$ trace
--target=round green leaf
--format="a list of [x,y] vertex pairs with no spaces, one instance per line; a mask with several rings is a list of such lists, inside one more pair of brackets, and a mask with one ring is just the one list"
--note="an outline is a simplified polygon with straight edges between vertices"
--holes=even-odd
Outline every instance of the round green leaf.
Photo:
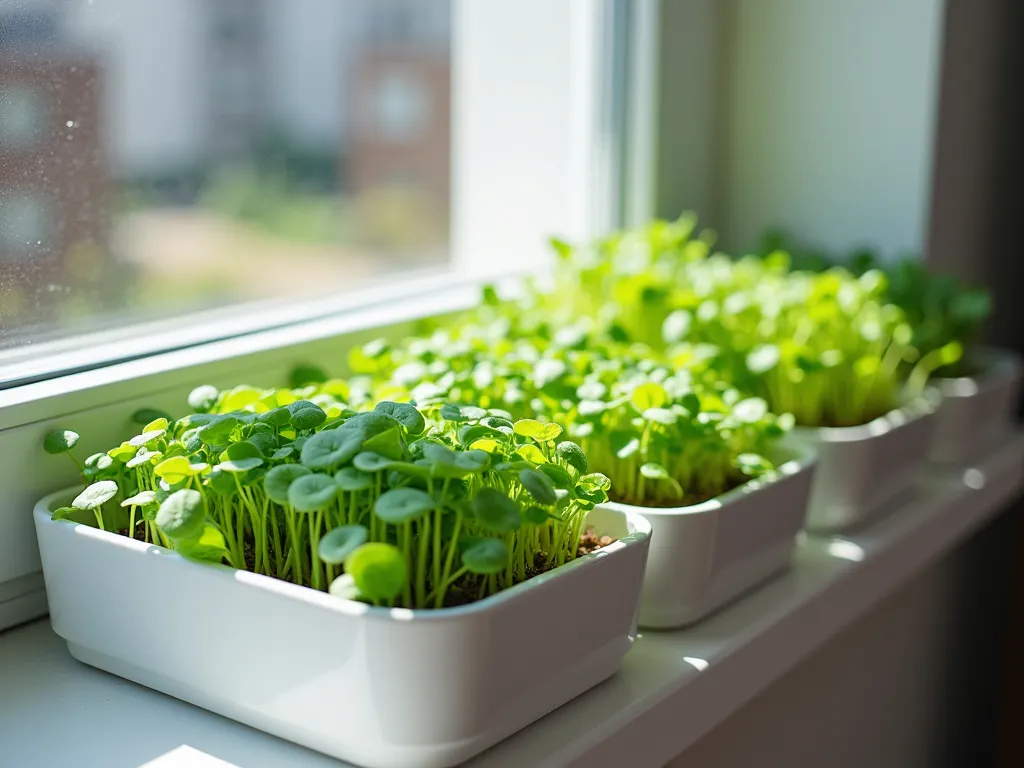
[[326,413],[318,406],[313,403],[306,400],[299,400],[287,406],[291,419],[291,424],[298,430],[311,430],[323,423],[326,419]]
[[121,507],[127,507],[136,506],[141,507],[155,504],[157,499],[155,491],[141,491],[121,502]]
[[196,453],[202,448],[203,444],[201,437],[198,433],[198,428],[186,439],[183,436],[185,450],[189,453]]
[[377,411],[353,413],[340,425],[341,429],[357,429],[363,432],[368,438],[400,426],[399,422],[391,416],[383,412]]
[[[509,434],[513,431],[514,425],[510,419],[502,416],[491,415],[486,418],[482,419],[481,423],[504,434]],[[494,413],[495,409],[492,409],[491,413]]]
[[126,441],[121,443],[121,445],[111,449],[107,452],[110,457],[121,462],[126,462],[137,454],[137,448]]
[[218,390],[211,385],[202,385],[192,390],[188,397],[188,403],[190,408],[198,412],[207,412],[214,406],[219,395]]
[[264,457],[271,457],[277,452],[279,443],[278,438],[273,431],[255,431],[246,439],[251,443],[258,448]]
[[490,465],[490,454],[482,450],[471,449],[455,453],[455,465],[472,473],[482,472]]
[[148,431],[134,437],[128,441],[130,445],[137,447],[143,446],[160,438],[166,433],[166,429],[155,429],[157,430]]
[[429,466],[431,475],[437,478],[461,478],[478,470],[462,465],[458,462],[458,454],[444,446],[433,444],[424,446],[424,463]]
[[370,488],[373,484],[373,476],[364,472],[353,466],[341,468],[334,476],[334,480],[342,491],[350,492],[354,492]]
[[334,429],[317,433],[311,436],[302,448],[301,455],[302,464],[314,470],[332,470],[352,460],[360,451],[363,444],[363,433],[358,430],[348,430]]
[[84,465],[87,471],[91,469],[98,471],[102,471],[113,467],[113,460],[107,453],[95,453],[86,458]]
[[417,408],[411,404],[382,401],[375,406],[374,410],[387,415],[401,423],[410,435],[419,435],[425,430],[425,422],[424,418]]
[[278,428],[283,427],[291,423],[291,413],[287,407],[278,407],[259,415],[258,420],[273,427]]
[[458,434],[459,443],[465,446],[471,445],[475,442],[482,439],[490,439],[498,441],[504,441],[506,436],[499,430],[486,425],[482,423],[476,424],[467,424],[461,427]]
[[361,525],[345,525],[332,529],[319,540],[318,551],[319,558],[326,563],[337,565],[343,563],[348,556],[357,548],[368,541],[369,533],[367,528]]
[[640,472],[643,477],[650,479],[664,480],[669,478],[669,474],[665,467],[660,464],[651,462],[643,464],[640,468]]
[[125,463],[127,468],[134,468],[150,462],[158,460],[163,454],[143,448],[136,454],[137,455]]
[[173,541],[185,541],[198,538],[203,531],[206,520],[205,504],[202,495],[194,489],[181,489],[173,493],[162,502],[156,516],[157,527]]
[[580,478],[578,484],[583,487],[605,491],[610,490],[612,484],[610,479],[606,476],[600,473],[591,473]]
[[353,466],[357,469],[363,472],[374,473],[382,471],[390,467],[393,462],[392,460],[373,452],[365,451],[356,455],[353,461]]
[[236,492],[237,488],[234,473],[225,472],[215,467],[211,472],[208,478],[207,486],[216,493],[223,496],[231,495]]
[[[396,426],[387,430],[374,435],[363,442],[362,446],[364,450],[378,454],[392,460],[401,460],[405,453],[405,448],[400,435],[400,427]],[[352,434],[362,434],[362,430],[347,430]]]
[[509,533],[518,529],[522,524],[523,520],[521,512],[515,502],[505,494],[493,487],[484,487],[479,490],[471,502],[471,506],[478,522],[487,530],[498,533]]
[[272,460],[277,461],[291,457],[296,451],[294,445],[288,444],[290,445],[285,445],[275,450],[271,457]]
[[546,475],[539,471],[531,468],[532,469],[523,469],[519,474],[519,478],[521,483],[535,500],[541,504],[554,504],[558,498],[555,492],[555,487],[551,480]]
[[260,466],[264,463],[263,454],[257,446],[247,441],[230,444],[225,452],[227,459],[220,462],[218,469],[229,472],[247,472]]
[[478,450],[493,454],[494,453],[501,453],[504,444],[492,438],[482,438],[472,442],[470,446],[473,450]]
[[444,404],[440,410],[440,414],[443,419],[456,422],[470,421],[482,419],[488,415],[486,410],[475,406],[461,406],[454,404]]
[[311,474],[310,470],[304,466],[296,464],[286,464],[274,467],[267,472],[263,479],[266,495],[272,501],[281,505],[287,505],[289,501],[288,492],[291,485],[298,478]]
[[233,416],[226,415],[218,417],[201,428],[197,434],[205,445],[224,445],[228,443],[231,434],[238,424],[238,419]]
[[588,461],[585,453],[579,445],[570,441],[565,441],[558,444],[556,451],[556,455],[570,466],[574,468],[581,475],[586,473],[588,468]]
[[401,592],[408,582],[408,572],[405,560],[400,550],[393,545],[376,542],[370,542],[360,546],[348,556],[345,562],[346,573],[351,575],[356,587],[360,593],[370,600],[378,601],[395,599]]
[[482,575],[496,574],[506,569],[509,556],[509,549],[502,540],[487,538],[471,540],[462,552],[462,563],[471,572]]
[[48,433],[44,439],[44,450],[49,454],[55,455],[69,451],[77,444],[80,438],[79,434],[70,430],[55,430]]
[[659,384],[654,382],[647,382],[637,387],[633,392],[631,397],[631,401],[633,405],[639,412],[643,413],[650,409],[659,408],[669,400],[666,390]]
[[514,455],[519,458],[532,464],[542,464],[546,462],[547,458],[543,452],[533,443],[527,443],[517,448]]
[[339,489],[333,478],[327,475],[317,473],[300,476],[292,482],[287,493],[289,502],[294,509],[300,512],[310,512],[324,509],[332,504],[336,499]]
[[226,542],[223,533],[216,525],[206,522],[197,537],[182,541],[175,541],[175,550],[188,559],[209,563],[220,563],[228,553]]
[[[170,428],[170,418],[165,416],[161,416],[156,418],[155,418],[144,425],[142,432],[145,433],[158,430],[163,430],[168,431]],[[161,413],[158,411],[151,411],[146,415],[151,415],[155,413]]]
[[94,509],[101,506],[116,495],[118,491],[118,487],[117,483],[111,480],[103,480],[92,484],[86,488],[76,497],[72,503],[72,507],[79,509]]
[[549,463],[539,465],[538,469],[546,475],[557,489],[572,490],[575,486],[575,481],[566,470],[557,465]]
[[544,442],[556,439],[561,435],[563,430],[559,425],[550,423],[545,423],[531,419],[522,419],[514,423],[514,433],[525,436],[540,442]]
[[524,520],[533,525],[540,525],[544,524],[549,520],[558,520],[559,518],[554,515],[549,511],[537,506],[529,506],[523,513]]
[[391,524],[399,524],[406,523],[419,518],[434,509],[435,505],[433,498],[425,491],[414,488],[407,487],[387,490],[377,499],[374,508],[374,512],[379,519]]

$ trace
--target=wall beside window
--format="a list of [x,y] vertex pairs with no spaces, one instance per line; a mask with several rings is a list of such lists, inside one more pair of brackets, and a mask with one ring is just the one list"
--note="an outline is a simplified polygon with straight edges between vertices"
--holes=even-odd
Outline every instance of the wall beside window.
[[724,248],[742,251],[755,247],[766,228],[785,227],[811,245],[844,250],[863,244],[875,245],[888,255],[923,250],[926,240],[942,37],[944,0],[864,0],[854,3],[843,0],[744,0],[677,2],[663,1],[661,103],[658,211],[669,217],[691,207],[718,231]]

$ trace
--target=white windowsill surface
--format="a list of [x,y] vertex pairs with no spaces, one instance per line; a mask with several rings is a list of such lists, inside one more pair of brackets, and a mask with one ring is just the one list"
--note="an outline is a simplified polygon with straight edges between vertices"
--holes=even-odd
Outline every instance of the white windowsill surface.
[[[1024,487],[1024,435],[1017,435],[971,470],[958,473],[931,471],[904,507],[860,532],[840,539],[811,537],[800,546],[791,571],[691,629],[671,632],[647,632],[637,641],[616,677],[499,744],[469,764],[483,768],[502,766],[565,766],[658,768],[688,747],[814,651],[994,516]],[[60,768],[340,768],[341,763],[75,662],[44,619],[0,635],[0,764]]]

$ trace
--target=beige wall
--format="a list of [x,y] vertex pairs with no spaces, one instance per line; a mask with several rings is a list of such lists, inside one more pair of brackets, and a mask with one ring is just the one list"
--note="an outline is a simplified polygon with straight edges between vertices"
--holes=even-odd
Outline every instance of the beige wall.
[[837,250],[872,242],[888,253],[923,249],[926,244],[944,0],[770,0],[662,0],[661,91],[663,108],[659,126],[658,213],[672,216],[689,207],[720,232],[723,246],[737,251],[754,247],[767,227],[783,226],[814,244]]

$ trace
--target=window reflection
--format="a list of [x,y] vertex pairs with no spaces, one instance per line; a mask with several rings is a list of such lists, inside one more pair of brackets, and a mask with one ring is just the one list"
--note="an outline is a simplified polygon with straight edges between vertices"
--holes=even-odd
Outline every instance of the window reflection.
[[10,0],[0,5],[0,348],[116,325],[252,300],[289,299],[339,292],[384,273],[442,264],[448,257],[450,130],[450,10],[447,0]]

